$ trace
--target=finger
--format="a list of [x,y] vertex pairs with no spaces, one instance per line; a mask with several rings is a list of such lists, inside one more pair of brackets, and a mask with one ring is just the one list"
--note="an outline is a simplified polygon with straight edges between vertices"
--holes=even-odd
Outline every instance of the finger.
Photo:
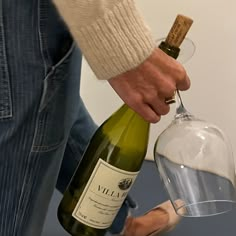
[[158,112],[154,111],[150,105],[151,104],[144,103],[140,105],[139,103],[131,104],[127,103],[127,105],[128,105],[136,112],[148,122],[151,123],[156,123],[160,121],[161,117],[161,116]]
[[147,102],[151,108],[152,108],[155,113],[161,115],[161,116],[164,115],[168,114],[169,110],[170,112],[170,107],[168,103],[166,103],[165,99],[160,99],[158,96],[155,100],[154,97],[151,101],[151,99],[148,101]]
[[124,233],[124,236],[145,236],[149,235],[154,232],[159,232],[164,228],[165,228],[168,223],[169,219],[167,213],[161,209],[160,209],[156,211],[152,211],[147,214],[146,215],[135,218],[130,217],[127,220]]
[[169,103],[168,105],[165,101],[161,101],[157,100],[153,102],[150,105],[154,111],[156,113],[162,115],[166,115],[170,110],[170,108]]
[[[169,217],[168,223],[165,228],[161,229],[164,231],[170,231],[175,228],[175,227],[179,222],[181,219],[182,218],[178,215],[176,213],[173,207],[171,202],[169,201],[167,201],[159,205],[155,208],[151,210],[151,212],[156,210],[160,210],[161,209],[167,213]],[[177,200],[173,203],[175,203],[176,207],[179,207],[183,205],[183,201],[179,200]],[[154,233],[153,235],[155,235]]]
[[181,91],[184,91],[189,89],[191,85],[191,82],[187,74],[185,74],[185,77],[177,82],[176,84],[176,88]]
[[[150,63],[145,63],[145,64],[142,69],[145,71],[143,72],[142,70],[141,72],[146,81],[147,79],[150,85],[151,83],[153,89],[158,92],[158,95],[162,97],[171,97],[174,93],[176,90],[176,83],[174,79],[168,74],[164,73],[154,65]],[[150,92],[150,90],[148,90],[147,93],[148,95]]]
[[160,98],[158,95],[158,92],[154,89],[149,89],[151,90],[147,93],[143,94],[143,99],[145,103],[149,105],[156,114],[161,115],[165,115],[169,112],[170,108],[168,104],[166,103],[164,98]]
[[[143,91],[141,92],[137,89],[131,88],[131,86],[128,86],[127,83],[121,84],[115,82],[119,81],[120,80],[112,79],[109,82],[113,88],[125,103],[148,122],[152,123],[156,123],[160,121],[161,118],[159,113],[152,109],[152,108],[149,104],[145,102],[143,96],[144,92]],[[132,96],[129,96],[130,93],[132,93]],[[140,76],[139,77],[137,76],[138,80]]]

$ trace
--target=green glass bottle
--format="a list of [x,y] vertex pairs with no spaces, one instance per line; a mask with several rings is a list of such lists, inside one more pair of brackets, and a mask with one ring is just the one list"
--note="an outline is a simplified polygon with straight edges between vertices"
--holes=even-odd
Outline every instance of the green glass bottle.
[[63,197],[58,209],[58,217],[61,224],[71,235],[78,236],[97,236],[104,235],[107,228],[109,228],[129,191],[140,169],[146,154],[148,142],[150,124],[127,106],[128,105],[124,105],[102,124],[97,130],[93,136],[77,169]]

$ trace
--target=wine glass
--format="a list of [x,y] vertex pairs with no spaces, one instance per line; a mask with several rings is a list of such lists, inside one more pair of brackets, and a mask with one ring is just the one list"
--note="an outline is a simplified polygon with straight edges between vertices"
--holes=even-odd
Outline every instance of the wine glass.
[[[177,214],[186,217],[199,217],[215,215],[227,212],[233,209],[236,204],[236,191],[235,164],[231,146],[228,137],[216,125],[196,117],[188,112],[184,106],[179,91],[176,92],[176,113],[172,122],[158,137],[155,143],[154,150],[154,158],[161,178]],[[186,48],[182,50],[182,56],[179,57],[181,62],[183,63],[190,59],[195,51],[195,47],[191,49],[194,45],[190,40],[185,40],[182,45]]]

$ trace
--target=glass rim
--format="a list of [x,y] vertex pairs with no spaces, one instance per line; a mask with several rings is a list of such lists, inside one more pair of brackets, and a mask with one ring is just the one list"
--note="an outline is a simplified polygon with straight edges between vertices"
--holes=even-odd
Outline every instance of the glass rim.
[[[214,216],[222,214],[229,212],[233,210],[233,206],[235,205],[236,207],[236,200],[206,200],[208,201],[203,201],[194,203],[184,204],[180,206],[176,207],[176,206],[172,201],[172,204],[176,212],[176,214],[182,217],[189,218],[198,218]],[[216,209],[215,213],[209,214],[205,214],[195,215],[187,214],[185,210],[182,209],[184,208],[188,208],[190,206],[194,206],[207,203],[215,203],[213,202],[218,203],[230,203],[230,206],[232,207],[227,207],[229,208],[221,211],[217,211]],[[185,213],[180,213],[183,212]]]

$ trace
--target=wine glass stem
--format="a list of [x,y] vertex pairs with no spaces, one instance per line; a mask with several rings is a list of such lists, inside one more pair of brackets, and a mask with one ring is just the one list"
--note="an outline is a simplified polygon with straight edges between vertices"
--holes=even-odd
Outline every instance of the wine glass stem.
[[175,91],[177,92],[177,96],[176,107],[176,114],[181,114],[186,112],[186,110],[183,104],[182,98],[181,98],[179,90]]

